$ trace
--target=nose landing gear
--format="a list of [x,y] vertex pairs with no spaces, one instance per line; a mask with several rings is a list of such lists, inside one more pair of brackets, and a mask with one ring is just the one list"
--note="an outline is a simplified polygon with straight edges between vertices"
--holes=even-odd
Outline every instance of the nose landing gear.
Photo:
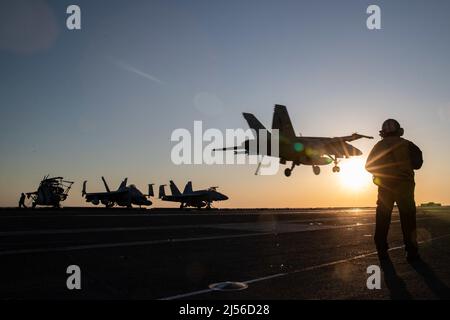
[[320,171],[320,167],[316,165],[313,166],[313,171],[315,175],[319,175],[321,170]]
[[334,167],[332,169],[333,172],[336,173],[340,172],[340,167],[338,166],[339,160],[338,162],[336,155],[334,158],[332,155],[328,155],[329,158],[333,161],[334,165]]
[[294,162],[292,162],[291,168],[286,168],[284,172],[285,176],[288,177],[290,176],[295,166],[299,164],[298,162],[298,164]]

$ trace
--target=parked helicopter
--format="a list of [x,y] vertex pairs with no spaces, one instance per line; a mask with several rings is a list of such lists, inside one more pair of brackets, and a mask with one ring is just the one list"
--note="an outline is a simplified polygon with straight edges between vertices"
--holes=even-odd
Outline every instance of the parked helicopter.
[[49,175],[46,175],[41,181],[37,191],[26,193],[27,197],[32,199],[32,207],[35,209],[36,205],[45,206],[52,206],[56,208],[60,208],[60,202],[61,202],[67,199],[68,193],[71,187],[74,182],[64,180],[63,177],[57,177],[49,178]]

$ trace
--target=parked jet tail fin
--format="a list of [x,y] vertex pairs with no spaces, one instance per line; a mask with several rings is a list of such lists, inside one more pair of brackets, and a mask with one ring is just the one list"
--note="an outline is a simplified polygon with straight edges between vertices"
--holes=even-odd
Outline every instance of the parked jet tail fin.
[[119,186],[118,190],[124,189],[126,187],[127,181],[128,178],[125,178],[121,183]]
[[82,196],[85,196],[86,194],[86,186],[87,182],[86,179],[83,183],[82,194]]
[[159,188],[159,194],[158,198],[160,199],[164,197],[165,195],[165,185],[160,185]]
[[192,182],[190,180],[186,185],[184,189],[183,194],[188,194],[193,192],[192,186]]
[[170,187],[172,195],[181,195],[181,193],[178,188],[172,180],[170,182]]
[[292,141],[296,136],[286,106],[282,105],[275,105],[272,124],[272,129],[278,129],[279,131],[280,139]]
[[258,130],[267,130],[265,127],[253,114],[249,113],[243,113],[243,115],[248,124],[250,128],[255,130],[258,135]]
[[148,184],[148,196],[150,197],[154,197],[154,193],[153,186],[155,184]]
[[109,191],[110,193],[110,190],[106,181],[104,177],[103,176],[101,177],[105,187],[108,193]]

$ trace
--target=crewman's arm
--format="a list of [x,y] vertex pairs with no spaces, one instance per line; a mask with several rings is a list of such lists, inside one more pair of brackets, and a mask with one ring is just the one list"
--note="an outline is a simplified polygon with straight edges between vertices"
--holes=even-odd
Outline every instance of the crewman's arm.
[[373,148],[369,154],[367,158],[365,167],[367,171],[374,175],[376,171],[379,154],[379,143],[377,143]]
[[421,168],[423,164],[423,157],[422,152],[419,147],[414,144],[414,143],[409,141],[409,151],[412,169],[417,170]]

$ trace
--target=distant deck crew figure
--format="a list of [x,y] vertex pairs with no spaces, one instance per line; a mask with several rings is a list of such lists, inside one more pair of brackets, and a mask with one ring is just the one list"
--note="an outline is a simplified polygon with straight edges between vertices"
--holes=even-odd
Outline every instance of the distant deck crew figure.
[[398,207],[406,253],[407,261],[419,260],[417,239],[416,222],[416,206],[414,196],[415,183],[414,176],[414,170],[420,169],[423,163],[422,152],[415,144],[400,137],[405,133],[399,122],[393,119],[388,119],[382,124],[382,128],[379,133],[382,138],[374,147],[367,158],[366,166],[366,170],[372,174],[374,183],[378,186],[378,195],[376,213],[376,223],[374,239],[378,254],[380,260],[388,259],[388,251],[387,236],[391,221],[391,215],[395,202]]
[[27,208],[27,206],[25,204],[25,194],[23,193],[22,192],[19,200],[19,208]]

